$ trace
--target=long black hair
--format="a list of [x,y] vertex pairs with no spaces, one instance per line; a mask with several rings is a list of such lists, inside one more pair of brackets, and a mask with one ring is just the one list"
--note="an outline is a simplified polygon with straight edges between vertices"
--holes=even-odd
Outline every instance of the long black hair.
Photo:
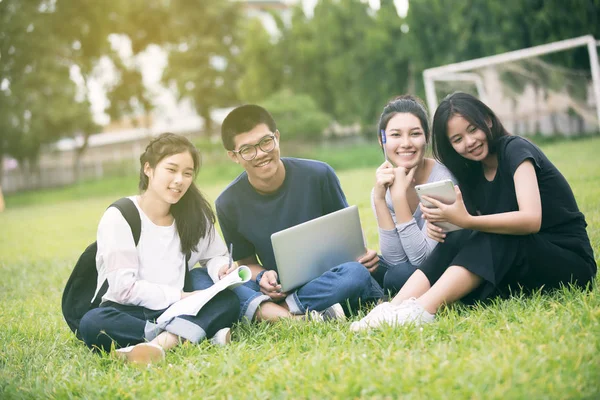
[[453,116],[460,115],[471,124],[485,133],[488,143],[489,152],[493,154],[497,149],[498,138],[509,135],[493,111],[477,98],[469,94],[461,92],[456,92],[445,97],[440,104],[435,112],[433,120],[432,139],[433,154],[436,159],[447,167],[457,179],[460,187],[466,190],[473,187],[475,183],[482,173],[481,163],[464,158],[455,151],[450,142],[447,133],[448,122]]
[[[181,243],[181,251],[185,254],[196,251],[198,242],[210,232],[211,225],[216,221],[215,215],[209,203],[199,190],[193,181],[189,188],[179,201],[170,207],[170,211],[174,218]],[[149,178],[144,172],[144,167],[147,162],[153,170],[163,158],[188,151],[194,162],[194,178],[196,177],[201,165],[201,158],[197,149],[186,137],[170,133],[163,133],[151,141],[147,146],[144,152],[140,157],[140,171],[139,188],[142,193],[148,188]]]

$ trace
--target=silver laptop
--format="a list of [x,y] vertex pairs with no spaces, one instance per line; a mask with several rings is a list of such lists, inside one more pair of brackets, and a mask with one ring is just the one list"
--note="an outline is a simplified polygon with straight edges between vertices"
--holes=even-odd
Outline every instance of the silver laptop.
[[335,266],[346,262],[355,261],[361,256],[365,254],[366,250],[357,206],[351,206],[272,234],[271,239],[282,291],[288,292],[316,278]]

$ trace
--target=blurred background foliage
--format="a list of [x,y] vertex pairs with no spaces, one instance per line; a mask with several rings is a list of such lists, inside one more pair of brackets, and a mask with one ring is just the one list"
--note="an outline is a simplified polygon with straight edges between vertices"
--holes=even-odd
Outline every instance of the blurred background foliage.
[[[205,132],[214,132],[210,117],[212,110],[247,102],[262,103],[270,110],[291,139],[319,140],[324,129],[334,121],[344,126],[355,125],[369,131],[386,101],[400,93],[408,92],[423,96],[422,69],[589,34],[600,37],[600,0],[463,0],[410,0],[407,16],[399,17],[393,0],[381,0],[377,11],[361,0],[319,0],[311,16],[306,15],[300,3],[295,6],[288,21],[273,11],[278,31],[277,35],[270,34],[261,23],[243,13],[243,1],[202,0],[29,0],[0,0],[0,177],[4,154],[16,158],[21,166],[34,168],[43,146],[64,137],[83,136],[85,140],[78,150],[81,156],[85,151],[89,135],[100,131],[90,107],[89,80],[99,74],[98,66],[105,61],[111,64],[117,78],[104,86],[108,100],[105,111],[113,120],[135,113],[151,113],[155,106],[152,93],[145,86],[139,64],[126,61],[111,43],[116,34],[128,38],[134,56],[155,45],[168,55],[161,82],[179,99],[188,99],[205,122]],[[590,68],[585,47],[577,51],[553,55],[570,68]]]
[[320,110],[316,102],[308,94],[295,94],[289,89],[284,89],[279,92],[273,94],[261,103],[272,115],[279,126],[283,126],[286,140],[317,142],[322,137],[322,133],[328,126],[332,120],[331,116]]

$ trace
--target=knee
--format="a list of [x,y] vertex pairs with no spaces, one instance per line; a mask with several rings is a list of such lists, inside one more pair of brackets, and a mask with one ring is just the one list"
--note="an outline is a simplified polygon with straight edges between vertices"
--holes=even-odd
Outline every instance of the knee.
[[360,292],[370,284],[371,276],[365,266],[357,262],[348,262],[337,267],[342,276],[341,282],[341,286],[344,286],[346,290],[353,292]]
[[79,326],[79,335],[86,345],[91,348],[95,346],[101,346],[100,339],[102,330],[100,321],[101,321],[100,315],[101,309],[97,308],[89,311],[84,315],[80,321]]
[[384,290],[394,293],[398,292],[407,281],[414,272],[417,269],[411,265],[407,264],[402,264],[391,267],[387,272],[384,277]]
[[240,301],[237,295],[233,291],[229,290],[225,290],[218,294],[224,316],[224,317],[233,322],[238,319],[240,312]]

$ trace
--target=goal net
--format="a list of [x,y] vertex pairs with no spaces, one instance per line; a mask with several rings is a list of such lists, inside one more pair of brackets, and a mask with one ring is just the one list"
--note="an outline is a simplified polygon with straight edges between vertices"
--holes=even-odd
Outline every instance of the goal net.
[[509,132],[520,135],[575,136],[599,131],[600,111],[600,77],[596,47],[598,42],[590,35],[572,39],[444,66],[428,69],[423,72],[427,100],[430,110],[434,110],[441,99],[452,92],[461,91],[475,95],[487,104],[499,117]]

